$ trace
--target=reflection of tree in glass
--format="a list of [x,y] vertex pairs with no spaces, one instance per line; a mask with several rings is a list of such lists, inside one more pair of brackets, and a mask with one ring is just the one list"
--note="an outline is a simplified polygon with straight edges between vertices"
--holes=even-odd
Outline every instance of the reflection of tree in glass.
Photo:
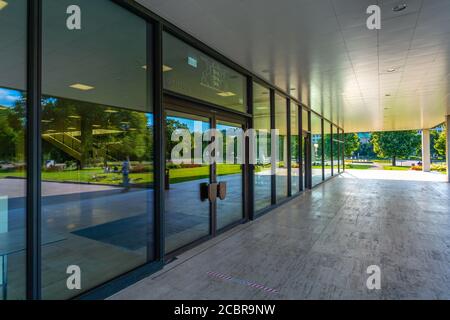
[[[62,144],[49,143],[44,140],[43,149],[45,157],[59,161],[76,160],[81,168],[85,168],[100,163],[106,166],[108,161],[122,161],[127,159],[140,162],[152,160],[152,129],[147,120],[147,114],[126,109],[113,108],[91,103],[57,98],[44,98],[42,104],[42,133],[59,140]],[[68,148],[76,151],[68,153]]]
[[172,118],[167,118],[165,123],[166,127],[166,159],[169,160],[171,159],[171,153],[173,149],[179,142],[180,141],[172,141],[172,134],[177,130],[182,129],[187,130],[189,129],[187,125],[179,121]]
[[8,107],[0,109],[0,161],[11,162],[22,162],[24,158],[25,125],[25,102],[26,97],[22,95],[22,98],[17,101],[14,107],[8,108]]

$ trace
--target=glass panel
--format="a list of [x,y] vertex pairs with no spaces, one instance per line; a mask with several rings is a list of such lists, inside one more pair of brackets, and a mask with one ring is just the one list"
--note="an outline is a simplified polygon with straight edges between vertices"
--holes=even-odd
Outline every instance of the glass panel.
[[309,124],[309,111],[302,109],[302,130],[306,131],[310,131]]
[[[135,268],[153,259],[153,124],[152,103],[147,90],[150,86],[148,73],[151,69],[147,64],[147,22],[110,1],[102,0],[43,0],[43,49],[42,156],[42,290],[44,299],[65,299],[70,298]],[[77,5],[83,10],[82,31],[68,29],[65,22],[67,18],[66,11],[69,5]],[[67,286],[67,269],[70,265],[80,267],[82,290],[69,290]]]
[[312,187],[318,184],[323,181],[322,162],[322,122],[320,117],[314,113],[311,113],[311,130],[312,134],[311,153],[312,175]]
[[240,74],[218,62],[168,33],[164,33],[163,38],[163,58],[164,64],[163,68],[164,88],[174,92],[199,99],[241,112],[246,112],[246,78]]
[[217,128],[223,135],[223,143],[224,163],[217,163],[217,178],[218,182],[225,182],[227,185],[227,194],[225,200],[217,199],[217,229],[219,230],[243,218],[243,173],[240,159],[245,159],[243,148],[243,130],[240,124],[218,121]]
[[333,131],[333,166],[334,170],[333,172],[335,175],[339,173],[340,173],[340,154],[339,150],[340,146],[338,130],[338,128],[334,126],[332,127]]
[[324,146],[325,150],[324,150],[325,172],[325,179],[331,178],[332,174],[332,142],[331,125],[328,121],[324,121]]
[[278,155],[275,163],[276,181],[276,188],[277,202],[284,199],[288,196],[288,183],[287,176],[288,178],[287,159],[288,154],[287,131],[287,102],[286,98],[276,94],[275,97],[275,129],[279,129],[279,134],[277,144],[278,151]]
[[271,205],[271,178],[272,174],[271,165],[271,121],[270,98],[270,90],[258,84],[254,83],[253,86],[254,108],[254,129],[256,130],[257,140],[257,159],[255,167],[255,184],[254,188],[255,206],[255,212],[259,211]]
[[0,60],[0,300],[16,300],[25,298],[25,280],[26,276],[25,257],[25,239],[26,225],[25,221],[26,187],[25,133],[26,127],[26,76],[27,0],[17,0],[0,3],[0,37],[1,41]]
[[[203,151],[207,142],[203,142],[203,134],[210,129],[209,119],[175,112],[168,111],[166,118],[166,161],[165,224],[166,254],[173,251],[205,236],[210,233],[210,208],[209,201],[200,201],[200,184],[210,182],[210,167],[203,158],[203,153],[192,152],[194,149]],[[175,148],[180,142],[183,136],[191,137],[187,141],[190,146],[188,155],[181,152],[174,153]],[[202,148],[195,148],[201,143]]]
[[291,186],[292,196],[300,192],[300,149],[299,145],[300,140],[299,133],[299,107],[295,104],[291,102],[291,114],[290,118],[291,126],[290,147],[291,151]]

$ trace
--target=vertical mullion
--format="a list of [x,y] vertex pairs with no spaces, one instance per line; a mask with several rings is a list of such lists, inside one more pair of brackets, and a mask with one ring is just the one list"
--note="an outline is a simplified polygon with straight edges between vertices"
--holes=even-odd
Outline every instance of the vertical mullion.
[[[214,237],[217,232],[217,200],[213,201],[210,201],[210,235]],[[210,183],[218,183],[217,178],[217,161],[210,164]],[[215,113],[212,113],[212,115],[210,118],[210,128],[216,131],[217,125],[217,118]],[[216,158],[218,152],[214,149],[211,153],[211,157]],[[210,143],[216,143],[216,136],[212,134],[211,138]]]
[[331,156],[330,154],[331,162],[331,175],[334,176],[334,154],[333,156],[334,148],[333,129],[333,125],[330,123],[329,122],[330,128],[330,148]]
[[28,8],[27,23],[27,135],[27,150],[26,154],[27,170],[27,193],[26,216],[26,297],[30,300],[36,300],[41,299],[41,248],[40,244],[41,240],[41,230],[40,225],[41,221],[41,179],[40,175],[41,165],[41,161],[40,156],[41,152],[40,129],[41,73],[42,11],[42,4],[41,0],[29,0],[27,4]]
[[165,246],[164,195],[165,156],[164,126],[163,125],[164,120],[163,99],[163,76],[162,72],[163,58],[163,30],[161,22],[156,22],[153,26],[153,48],[149,48],[153,53],[153,83],[154,97],[153,101],[154,105],[154,167],[154,197],[155,204],[154,211],[155,217],[154,221],[155,233],[155,259],[159,261],[164,261],[165,251]]
[[345,161],[345,133],[343,129],[341,129],[342,145],[342,149],[341,153],[342,159],[342,172],[345,172],[345,166],[346,168]]
[[[247,219],[253,220],[255,216],[254,207],[255,196],[254,193],[255,188],[254,187],[255,180],[254,173],[254,163],[258,154],[254,154],[255,146],[257,142],[256,131],[254,136],[249,136],[246,140],[245,148],[247,173],[246,176],[247,183],[246,184],[246,193],[245,198],[247,205]],[[248,107],[247,112],[253,116],[249,119],[246,128],[254,129],[254,123],[253,118],[254,114],[253,95],[253,78],[249,76],[247,79],[247,105]],[[251,138],[254,141],[250,141]],[[249,155],[252,154],[252,157]]]
[[306,154],[304,155],[303,154],[303,109],[301,106],[297,106],[297,109],[299,114],[298,119],[298,123],[297,125],[299,129],[298,132],[298,146],[297,150],[299,157],[299,177],[300,191],[304,191],[304,181],[303,172],[305,172],[305,177],[306,175],[306,171],[304,167],[304,162],[306,165],[306,161],[302,158],[306,157]]
[[[271,117],[270,122],[271,120],[271,174],[271,195],[272,205],[276,205],[276,157],[278,150],[274,150],[273,146],[277,146],[277,141],[273,141],[279,137],[272,135],[272,130],[274,130],[276,125],[275,116],[275,93],[274,89],[270,89],[270,113]],[[274,171],[274,167],[275,165],[275,169]]]
[[308,189],[312,189],[312,140],[312,116],[311,111],[307,111],[308,121],[308,133],[309,131],[308,138],[308,156],[307,154],[308,164],[307,168],[308,172]]
[[322,181],[325,181],[325,161],[324,157],[325,151],[324,153],[325,146],[324,127],[324,125],[325,123],[323,118],[321,118],[321,153],[322,171]]
[[[287,148],[287,154],[284,156],[287,157],[285,162],[287,166],[288,174],[287,179],[287,183],[288,197],[292,197],[292,188],[291,181],[292,183],[291,156],[291,128],[292,130],[291,123],[291,103],[292,103],[290,99],[286,99],[287,117],[286,115],[287,125],[286,129],[287,131],[286,136],[287,142],[286,140]],[[284,149],[283,147],[283,151],[284,153]]]

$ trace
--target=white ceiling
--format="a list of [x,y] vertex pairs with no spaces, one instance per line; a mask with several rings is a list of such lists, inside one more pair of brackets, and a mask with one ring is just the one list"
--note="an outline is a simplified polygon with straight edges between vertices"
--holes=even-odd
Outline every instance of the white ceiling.
[[[450,0],[278,0],[139,0],[137,1],[244,67],[279,87],[289,91],[293,88],[291,94],[335,122],[344,126],[347,132],[430,128],[443,122],[445,115],[450,113]],[[366,29],[367,6],[378,3],[382,8],[382,29],[378,31]],[[407,3],[409,8],[399,13],[394,13],[392,8],[399,3]],[[387,73],[388,68],[395,68],[397,72]]]

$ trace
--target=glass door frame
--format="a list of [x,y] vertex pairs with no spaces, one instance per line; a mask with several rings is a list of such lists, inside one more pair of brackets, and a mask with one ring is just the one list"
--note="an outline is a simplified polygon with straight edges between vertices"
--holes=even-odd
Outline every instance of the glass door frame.
[[[229,112],[223,110],[219,110],[209,105],[204,103],[187,101],[166,93],[163,97],[163,125],[165,129],[165,121],[168,110],[183,113],[187,115],[199,116],[210,119],[210,129],[215,129],[218,121],[223,121],[241,124],[244,131],[248,128],[248,119],[242,116]],[[210,209],[210,234],[165,254],[166,259],[170,259],[177,255],[190,249],[240,224],[242,224],[250,220],[250,214],[247,202],[250,198],[249,187],[249,161],[247,152],[248,148],[248,138],[245,139],[245,163],[242,170],[242,200],[243,218],[219,230],[217,228],[217,200],[214,202],[209,201]],[[210,175],[209,177],[210,183],[216,183],[220,180],[217,176],[217,164],[211,164],[209,170]],[[162,162],[165,166],[166,160],[163,152],[164,158]]]

